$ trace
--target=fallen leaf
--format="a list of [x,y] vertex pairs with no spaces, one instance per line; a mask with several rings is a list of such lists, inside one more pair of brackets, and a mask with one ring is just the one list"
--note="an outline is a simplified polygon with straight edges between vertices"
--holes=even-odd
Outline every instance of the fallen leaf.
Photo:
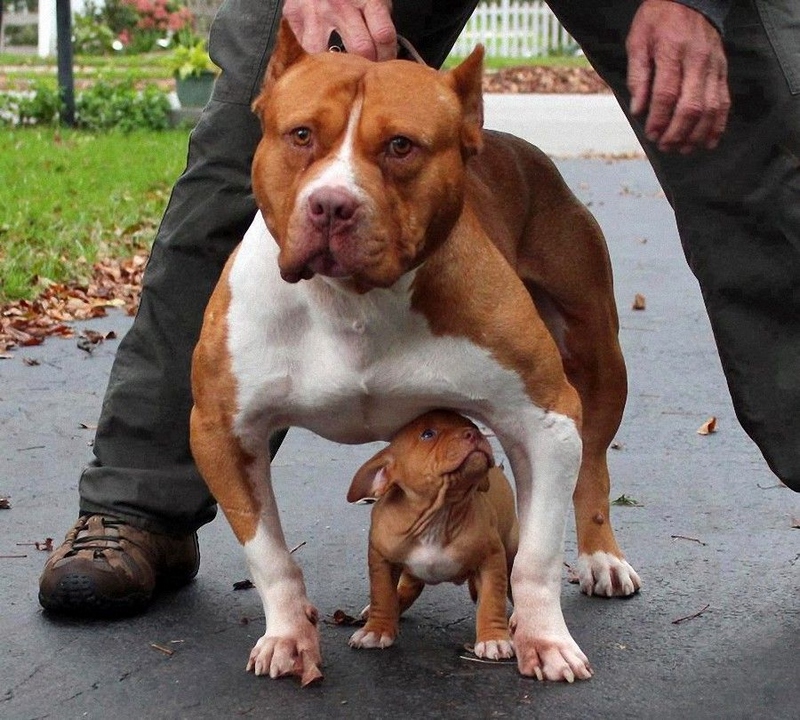
[[2,496],[1,498],[0,496],[0,509],[4,509],[6,510],[11,509],[10,497],[6,496]]
[[354,626],[365,625],[364,621],[349,615],[339,608],[333,613],[332,620],[334,625],[347,626]]
[[618,506],[639,507],[643,507],[642,503],[624,494],[623,494],[611,502],[611,505]]
[[567,582],[570,584],[579,584],[580,580],[578,573],[573,566],[566,562],[563,562],[567,570]]
[[697,429],[697,434],[704,435],[708,435],[712,433],[716,432],[717,418],[712,416]]
[[632,309],[636,311],[641,311],[645,310],[646,306],[646,300],[645,296],[639,293],[636,293],[632,305]]
[[235,591],[251,589],[255,587],[251,580],[247,579],[242,580],[233,583],[233,588]]

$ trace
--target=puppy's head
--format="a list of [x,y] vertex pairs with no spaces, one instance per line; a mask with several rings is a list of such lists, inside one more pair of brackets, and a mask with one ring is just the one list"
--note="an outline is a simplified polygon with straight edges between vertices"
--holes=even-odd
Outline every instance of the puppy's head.
[[346,53],[305,54],[284,20],[266,75],[263,89],[253,106],[261,121],[263,135],[253,162],[253,189],[260,210],[280,249],[278,261],[283,278],[290,283],[320,275],[343,279],[359,292],[391,285],[426,258],[450,232],[463,205],[465,160],[481,148],[482,99],[481,94],[482,47],[451,72],[442,73],[405,59],[377,63]]
[[401,429],[394,437],[389,445],[370,459],[357,471],[347,495],[348,502],[354,502],[367,498],[380,498],[393,489],[411,499],[428,505],[434,498],[441,497],[446,501],[456,501],[475,491],[487,491],[489,487],[488,469],[494,465],[492,450],[487,440],[474,423],[457,413],[445,410],[437,410],[422,415]]

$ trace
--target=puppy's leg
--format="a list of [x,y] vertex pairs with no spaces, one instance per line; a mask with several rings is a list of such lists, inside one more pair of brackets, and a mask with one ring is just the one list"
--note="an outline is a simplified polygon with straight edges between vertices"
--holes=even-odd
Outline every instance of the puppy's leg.
[[227,518],[238,540],[243,546],[252,578],[262,601],[266,618],[266,631],[250,653],[247,668],[257,675],[269,674],[273,678],[288,675],[299,676],[303,686],[322,678],[317,615],[317,611],[308,599],[301,570],[291,557],[285,541],[271,484],[268,455],[251,456],[242,449],[236,437],[228,429],[224,417],[206,415],[196,406],[192,414],[192,449],[201,472]]
[[404,571],[403,571],[400,577],[397,588],[399,607],[399,614],[402,615],[418,598],[425,587],[425,583]]
[[385,648],[391,646],[398,634],[400,613],[397,589],[400,572],[400,568],[387,561],[371,544],[368,551],[368,559],[370,583],[370,601],[367,623],[349,638],[349,645],[354,648]]
[[514,657],[514,648],[511,639],[506,611],[508,581],[505,551],[498,537],[491,542],[493,549],[482,564],[474,577],[474,589],[477,597],[476,622],[476,637],[474,652],[476,656],[494,660]]
[[518,423],[487,422],[497,433],[509,457],[517,487],[520,533],[520,542],[511,575],[514,609],[510,624],[519,670],[522,674],[548,680],[588,679],[592,674],[587,658],[569,633],[561,609],[560,597],[563,563],[563,543],[566,518],[580,463],[581,443],[574,415],[559,412],[558,407],[577,407],[577,398],[573,389],[565,383],[561,400],[548,413],[532,407],[516,419]]

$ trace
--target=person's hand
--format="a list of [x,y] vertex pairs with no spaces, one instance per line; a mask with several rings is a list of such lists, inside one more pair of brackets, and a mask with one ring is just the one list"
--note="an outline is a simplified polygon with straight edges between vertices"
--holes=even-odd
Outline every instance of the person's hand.
[[714,149],[726,125],[730,103],[727,81],[727,63],[720,35],[710,22],[699,12],[671,0],[644,0],[636,13],[627,39],[628,67],[627,83],[631,94],[630,112],[636,117],[646,113],[645,134],[662,151],[678,151],[686,154],[697,148]]
[[283,14],[304,50],[313,53],[327,50],[330,36],[333,31],[338,32],[347,51],[374,60],[393,59],[397,54],[397,36],[391,16],[391,0],[285,0]]

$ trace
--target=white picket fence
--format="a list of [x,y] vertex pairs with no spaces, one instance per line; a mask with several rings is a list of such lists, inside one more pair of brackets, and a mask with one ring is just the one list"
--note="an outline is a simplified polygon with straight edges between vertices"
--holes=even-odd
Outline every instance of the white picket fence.
[[494,0],[480,3],[456,42],[451,54],[464,57],[479,43],[485,45],[487,57],[527,58],[557,53],[569,54],[577,51],[578,47],[543,0]]
[[[558,53],[570,53],[577,50],[577,45],[560,24],[543,0],[485,0],[479,4],[458,39],[452,53],[458,56],[466,56],[479,42],[485,45],[487,57],[526,58]],[[39,31],[38,51],[41,56],[54,55],[56,50],[55,25],[55,0],[40,0],[38,17]],[[82,12],[84,5],[84,0],[70,0],[73,13]],[[36,22],[26,16],[24,23]]]

